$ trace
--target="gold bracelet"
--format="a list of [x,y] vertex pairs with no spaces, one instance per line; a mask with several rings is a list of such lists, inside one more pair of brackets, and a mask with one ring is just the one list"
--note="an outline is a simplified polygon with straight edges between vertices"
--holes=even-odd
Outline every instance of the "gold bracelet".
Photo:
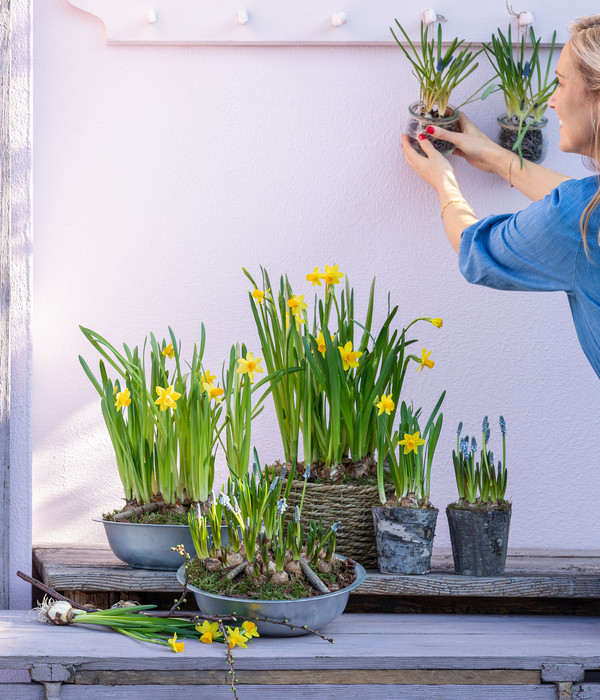
[[463,199],[454,199],[456,200],[451,200],[444,205],[442,206],[440,215],[441,215],[442,220],[443,218],[444,212],[446,208],[452,204],[461,204],[465,205],[474,215],[474,211],[470,205]]
[[510,185],[511,188],[515,187],[514,186],[512,182],[512,168],[513,164],[516,159],[516,157],[510,159],[508,169],[508,181]]

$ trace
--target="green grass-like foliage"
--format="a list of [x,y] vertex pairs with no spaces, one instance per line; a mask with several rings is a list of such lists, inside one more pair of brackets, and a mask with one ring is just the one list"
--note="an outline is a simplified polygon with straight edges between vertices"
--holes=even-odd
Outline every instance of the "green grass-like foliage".
[[529,34],[529,46],[527,40],[527,35],[523,34],[520,41],[513,41],[510,24],[506,36],[498,28],[497,35],[493,34],[490,43],[484,45],[485,53],[496,73],[499,83],[491,85],[482,94],[481,99],[485,99],[490,94],[499,90],[503,94],[507,115],[518,128],[518,136],[512,149],[520,155],[521,165],[523,160],[521,146],[522,140],[532,124],[542,122],[549,98],[556,88],[558,80],[551,76],[550,72],[556,39],[556,30],[553,33],[546,64],[542,65],[540,58],[541,38],[537,38],[531,26]]
[[[364,315],[357,315],[354,292],[346,274],[344,281],[315,287],[314,305],[303,309],[296,317],[290,311],[289,301],[296,296],[287,276],[281,275],[278,286],[273,284],[266,270],[261,268],[261,279],[259,283],[244,269],[245,274],[262,297],[258,304],[249,292],[249,300],[260,340],[262,355],[271,380],[271,390],[286,461],[289,465],[298,460],[299,448],[302,443],[305,463],[329,466],[341,463],[346,455],[356,462],[375,455],[377,444],[377,403],[382,395],[389,395],[398,406],[408,364],[421,359],[406,351],[417,340],[408,338],[408,330],[418,321],[434,321],[429,317],[416,318],[400,330],[395,327],[400,306],[391,306],[389,295],[381,324],[375,323],[375,277],[371,285]],[[345,368],[342,351],[349,346],[357,360]],[[396,412],[395,408],[383,417],[390,431]]]
[[[286,483],[286,468],[278,476],[268,467],[261,471],[258,456],[255,450],[253,470],[241,478],[229,478],[218,498],[212,498],[210,505],[202,514],[199,509],[192,509],[188,514],[190,529],[197,555],[200,560],[213,559],[226,561],[228,553],[235,554],[243,550],[246,561],[260,570],[260,563],[274,562],[277,572],[283,571],[286,562],[291,560],[299,562],[301,555],[315,566],[323,556],[330,563],[334,558],[338,523],[334,523],[326,529],[319,523],[312,521],[305,527],[300,521],[304,495],[303,491],[300,505],[295,508],[292,518],[286,522],[285,515],[287,508],[286,498],[290,488],[294,472],[293,468]],[[229,544],[225,548],[221,541],[221,523],[227,526]],[[305,474],[305,486],[309,470]]]
[[[447,392],[443,391],[422,430],[419,422],[423,408],[416,409],[402,401],[399,426],[391,437],[383,420],[379,424],[379,454],[386,454],[397,500],[408,499],[416,506],[429,507],[431,467],[443,423],[443,414],[439,412]],[[386,504],[384,461],[380,459],[378,465],[378,479],[380,502]],[[406,451],[414,443],[414,448]]]
[[487,415],[482,422],[482,447],[477,461],[477,443],[474,436],[469,443],[469,436],[461,437],[462,422],[458,425],[456,450],[452,453],[455,475],[460,503],[473,504],[498,504],[504,502],[507,485],[506,450],[506,425],[504,418],[500,415],[499,424],[502,436],[502,460],[498,460],[497,468],[495,465],[493,452],[489,449],[490,430]]
[[[391,27],[390,30],[395,40],[413,67],[413,73],[419,82],[420,92],[420,102],[423,114],[430,115],[437,109],[437,116],[442,117],[448,116],[448,105],[452,93],[479,65],[475,60],[481,51],[470,52],[471,44],[463,47],[464,41],[454,38],[444,52],[442,45],[442,25],[438,24],[437,39],[433,32],[429,39],[429,26],[421,21],[421,42],[418,50],[403,27],[395,18],[396,24],[410,48],[409,52]],[[479,90],[457,107],[463,106],[472,100]]]

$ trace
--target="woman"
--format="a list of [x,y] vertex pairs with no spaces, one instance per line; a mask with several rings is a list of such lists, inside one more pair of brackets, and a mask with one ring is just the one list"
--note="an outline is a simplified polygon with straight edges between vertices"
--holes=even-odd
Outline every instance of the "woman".
[[[600,378],[600,177],[596,176],[575,180],[526,160],[521,170],[518,156],[494,143],[461,113],[459,120],[460,134],[427,126],[427,132],[436,137],[454,143],[457,148],[455,152],[477,168],[500,175],[532,200],[533,204],[517,214],[490,216],[479,220],[461,193],[451,163],[437,152],[423,133],[419,136],[425,157],[414,151],[404,134],[401,147],[409,165],[438,192],[442,219],[449,240],[459,257],[459,268],[468,281],[499,289],[530,291],[563,291],[567,293],[578,338],[585,354]],[[560,150],[589,157],[600,171],[600,14],[576,21],[557,65],[558,86],[548,102],[559,118]]]

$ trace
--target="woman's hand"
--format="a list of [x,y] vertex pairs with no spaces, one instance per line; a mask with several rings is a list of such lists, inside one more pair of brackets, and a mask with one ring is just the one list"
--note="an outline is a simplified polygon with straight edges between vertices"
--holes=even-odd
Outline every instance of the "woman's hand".
[[425,156],[422,155],[414,149],[409,140],[407,135],[403,133],[402,138],[401,147],[407,162],[415,171],[421,177],[440,193],[448,182],[455,183],[454,172],[452,165],[444,156],[437,151],[427,137],[421,134],[419,139],[421,148]]
[[[459,132],[453,132],[439,127],[428,127],[428,132],[435,137],[453,143],[456,147],[454,154],[463,157],[473,166],[483,171],[497,173],[504,167],[505,170],[509,161],[514,155],[504,149],[489,138],[464,115],[461,111],[458,120]],[[430,128],[434,130],[429,132]]]

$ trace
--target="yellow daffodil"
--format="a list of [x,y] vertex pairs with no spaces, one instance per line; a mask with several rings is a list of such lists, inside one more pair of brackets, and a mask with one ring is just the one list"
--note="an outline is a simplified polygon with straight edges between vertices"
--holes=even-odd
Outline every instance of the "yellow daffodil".
[[183,651],[184,647],[184,642],[177,642],[177,635],[175,632],[173,638],[168,639],[168,643],[172,650],[177,653]]
[[248,641],[248,637],[237,627],[233,630],[229,627],[227,627],[228,639],[229,637],[228,646],[233,649],[235,646],[239,646],[243,648],[247,648],[246,643]]
[[215,375],[211,375],[210,371],[206,371],[204,375],[201,377],[201,381],[203,390],[207,390],[207,386],[211,386],[216,378],[216,376]]
[[404,446],[404,455],[408,454],[410,451],[414,451],[417,455],[419,446],[425,444],[425,440],[420,437],[420,431],[418,431],[413,434],[404,433],[404,439],[397,444]]
[[266,290],[266,292],[261,291],[257,288],[255,288],[251,294],[251,295],[254,299],[257,305],[263,303],[265,295],[266,294],[270,291],[270,288]]
[[196,625],[195,628],[202,635],[200,641],[204,643],[212,643],[214,639],[216,639],[222,636],[222,633],[217,622],[210,623],[208,620],[204,620],[201,625]]
[[358,367],[358,360],[362,355],[363,353],[359,351],[352,351],[352,342],[348,341],[344,346],[338,346],[339,351],[341,355],[344,369],[346,371],[351,367]]
[[242,625],[243,630],[245,635],[250,639],[252,637],[258,637],[260,636],[257,630],[257,627],[255,623],[251,621],[245,621]]
[[432,324],[438,328],[441,328],[443,325],[443,319],[439,318],[431,318],[430,321]]
[[212,384],[204,384],[204,389],[208,394],[210,399],[214,399],[220,402],[220,397],[224,394],[224,390],[220,387],[216,386]]
[[131,403],[130,392],[129,388],[125,388],[124,390],[116,394],[116,399],[115,406],[119,412],[122,408],[127,406]]
[[169,359],[173,359],[175,354],[174,349],[172,343],[170,343],[165,347],[164,347],[162,351],[162,355],[171,358]]
[[377,415],[381,415],[385,410],[386,415],[390,415],[392,410],[395,408],[395,404],[391,397],[391,394],[387,396],[385,395],[381,395],[381,400],[375,405],[379,410]]
[[308,273],[306,276],[306,281],[312,282],[312,286],[321,286],[322,275],[319,271],[317,265],[312,273]]
[[[295,320],[296,330],[299,330],[300,326],[304,324],[306,322],[305,321],[301,316],[297,315],[292,315]],[[289,329],[290,325],[290,321],[289,317],[290,315],[289,311],[287,312],[286,313],[286,330]]]
[[287,304],[291,310],[294,315],[299,315],[303,310],[307,309],[307,305],[304,301],[304,295],[298,296],[294,295],[288,300]]
[[172,384],[166,388],[166,389],[158,386],[155,388],[159,398],[154,403],[160,406],[161,411],[164,411],[168,408],[177,409],[176,402],[182,395],[174,390]]
[[[326,350],[326,346],[324,338],[322,331],[319,331],[318,337],[317,338],[318,350],[324,357]],[[330,336],[332,341],[334,340],[334,336],[333,334]]]
[[425,347],[422,350],[422,356],[416,369],[416,371],[422,372],[423,368],[426,367],[430,369],[434,367],[435,362],[429,359],[432,351],[427,352]]
[[338,265],[331,266],[327,265],[325,267],[325,271],[322,276],[327,285],[334,285],[339,283],[344,274],[338,270]]
[[247,352],[246,358],[240,358],[236,361],[241,365],[237,368],[237,373],[244,374],[248,374],[251,382],[254,382],[254,372],[261,373],[265,370],[260,365],[262,358],[255,358],[252,352]]

